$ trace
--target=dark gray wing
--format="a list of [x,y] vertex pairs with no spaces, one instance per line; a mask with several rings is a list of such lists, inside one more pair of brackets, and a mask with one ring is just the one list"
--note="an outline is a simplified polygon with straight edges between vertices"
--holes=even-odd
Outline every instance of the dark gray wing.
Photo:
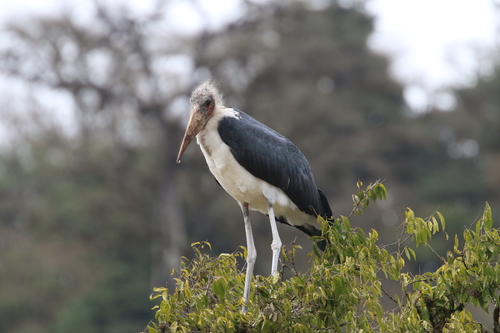
[[[263,124],[257,121],[242,111],[236,110],[239,114],[239,118],[225,117],[218,123],[218,132],[223,141],[230,149],[237,162],[256,177],[281,189],[301,211],[311,215],[331,216],[331,211],[325,198],[320,196],[320,193],[315,183],[308,161],[296,146],[286,138]],[[323,207],[326,201],[327,207]]]

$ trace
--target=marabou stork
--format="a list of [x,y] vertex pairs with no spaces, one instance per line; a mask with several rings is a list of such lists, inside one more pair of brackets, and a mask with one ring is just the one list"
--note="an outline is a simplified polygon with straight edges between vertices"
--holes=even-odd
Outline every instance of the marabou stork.
[[[257,255],[248,210],[256,210],[269,216],[273,238],[271,246],[273,252],[271,274],[276,275],[280,250],[282,245],[277,228],[276,221],[296,227],[310,236],[322,235],[316,217],[330,218],[332,214],[329,204],[323,192],[317,188],[309,163],[297,147],[285,137],[241,111],[233,108],[225,107],[222,95],[213,81],[206,81],[194,90],[190,99],[191,113],[177,159],[178,164],[184,152],[195,136],[211,172],[217,181],[239,204],[243,213],[247,245],[247,268],[244,292],[243,313],[247,311],[251,280]],[[326,241],[317,242],[320,249],[324,250]]]

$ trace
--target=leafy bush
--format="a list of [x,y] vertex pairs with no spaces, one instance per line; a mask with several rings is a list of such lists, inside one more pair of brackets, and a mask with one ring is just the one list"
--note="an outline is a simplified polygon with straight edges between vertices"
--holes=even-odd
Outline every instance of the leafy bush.
[[[320,221],[329,245],[323,254],[315,246],[311,255],[311,269],[305,273],[296,272],[293,258],[298,246],[282,250],[282,272],[289,268],[294,275],[286,280],[275,277],[256,276],[253,281],[248,314],[241,311],[245,273],[238,268],[237,260],[246,256],[245,248],[232,254],[222,254],[215,258],[203,252],[209,243],[196,243],[192,246],[196,255],[193,261],[183,260],[183,268],[177,273],[175,289],[169,292],[168,288],[156,288],[151,298],[161,300],[159,305],[155,306],[156,318],[146,329],[148,333],[181,332],[381,332],[475,332],[487,331],[482,323],[475,320],[466,305],[478,306],[487,312],[493,307],[493,330],[498,333],[500,271],[499,260],[500,237],[498,229],[492,228],[492,213],[487,203],[483,215],[475,224],[475,229],[465,229],[462,242],[455,235],[453,249],[442,256],[435,252],[429,242],[436,233],[444,234],[445,218],[438,212],[425,219],[416,216],[411,209],[407,209],[403,223],[404,231],[397,242],[389,246],[377,245],[378,233],[373,229],[367,234],[358,228],[352,228],[348,217],[342,216],[332,221]],[[427,247],[438,256],[443,264],[436,271],[419,274],[411,274],[405,267],[406,260],[417,260],[415,250],[407,243]],[[354,214],[363,212],[370,202],[386,197],[386,189],[381,183],[377,182],[364,189],[358,182],[359,191],[354,197]],[[388,305],[382,298],[390,300]]]

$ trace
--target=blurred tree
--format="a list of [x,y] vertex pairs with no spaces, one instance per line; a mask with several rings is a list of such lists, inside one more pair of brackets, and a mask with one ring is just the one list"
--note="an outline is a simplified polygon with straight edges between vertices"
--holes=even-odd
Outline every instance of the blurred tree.
[[435,169],[427,173],[422,188],[422,194],[428,205],[432,203],[442,205],[443,211],[447,211],[458,219],[462,219],[466,216],[476,219],[479,212],[478,206],[486,199],[490,202],[493,209],[500,209],[500,180],[498,176],[500,168],[500,139],[498,130],[500,126],[500,100],[498,94],[498,90],[500,86],[500,73],[497,65],[487,77],[478,76],[477,84],[472,87],[462,88],[454,90],[454,96],[457,101],[457,107],[452,112],[434,112],[426,116],[436,125],[434,129],[439,144],[443,149],[443,157],[439,166],[441,170],[447,170],[444,174]]
[[[74,164],[78,167],[87,168],[93,148],[98,145],[108,145],[112,152],[103,170],[98,171],[96,176],[101,178],[103,172],[109,176],[111,181],[127,193],[138,193],[133,189],[127,189],[127,185],[144,186],[141,182],[133,183],[130,173],[138,148],[158,141],[155,179],[149,183],[155,193],[152,234],[156,248],[152,276],[152,280],[157,283],[166,279],[168,268],[178,263],[185,240],[184,218],[175,185],[171,180],[173,160],[180,131],[177,124],[169,115],[172,103],[185,92],[179,78],[162,68],[162,64],[182,55],[181,42],[176,36],[150,35],[162,17],[156,15],[139,18],[134,17],[124,9],[117,12],[96,3],[96,17],[92,27],[81,26],[69,16],[58,19],[39,20],[29,27],[13,26],[10,31],[22,46],[3,53],[3,71],[36,85],[45,86],[68,94],[74,102],[77,120],[77,145],[73,153],[75,157]],[[155,43],[156,38],[164,39],[160,45]],[[176,230],[175,236],[167,230]],[[161,12],[161,6],[154,11]],[[150,122],[143,125],[144,119]]]
[[[115,321],[139,323],[135,316],[94,316],[106,307],[104,294],[111,299],[121,293],[126,300],[140,280],[143,300],[148,300],[148,286],[161,284],[170,279],[170,269],[179,266],[182,249],[188,246],[184,216],[172,170],[181,131],[172,112],[172,105],[182,100],[188,80],[182,78],[166,64],[183,58],[183,40],[176,35],[152,34],[163,17],[157,15],[137,17],[126,11],[95,3],[96,16],[91,26],[83,25],[69,14],[60,18],[38,19],[28,26],[14,25],[9,28],[10,47],[4,48],[0,56],[0,66],[3,74],[20,80],[35,91],[48,89],[59,95],[69,96],[76,117],[74,133],[68,137],[65,130],[56,126],[42,127],[51,111],[46,109],[29,113],[29,127],[37,130],[25,134],[5,157],[4,167],[7,177],[2,178],[1,226],[9,233],[19,233],[25,243],[32,238],[41,252],[33,257],[34,268],[42,271],[48,260],[53,262],[54,270],[40,275],[40,281],[18,281],[18,287],[39,289],[44,295],[32,304],[30,292],[14,295],[15,288],[1,288],[2,308],[10,308],[1,321],[0,330],[21,331],[45,327],[54,321],[55,311],[63,310],[61,305],[72,301],[71,292],[78,297],[87,294],[88,301],[77,301],[73,313],[66,309],[64,318],[76,318],[82,304],[97,299],[98,308],[91,309],[86,327],[106,327]],[[125,264],[143,272],[126,271],[130,279],[114,288],[123,288],[118,292],[102,294],[109,286],[103,280],[114,278],[116,268]],[[13,256],[7,267],[18,264],[16,259],[28,255],[11,243],[5,256]],[[150,281],[145,280],[145,261],[151,266]],[[70,267],[74,261],[82,265],[74,271],[59,272]],[[147,316],[137,302],[135,308],[146,321]],[[51,278],[71,280],[65,288],[65,281],[47,281]],[[32,314],[27,321],[22,309]],[[19,304],[18,308],[10,305],[14,298]],[[7,279],[15,284],[15,274]],[[160,1],[155,13],[162,12]],[[30,105],[35,110],[41,105]]]

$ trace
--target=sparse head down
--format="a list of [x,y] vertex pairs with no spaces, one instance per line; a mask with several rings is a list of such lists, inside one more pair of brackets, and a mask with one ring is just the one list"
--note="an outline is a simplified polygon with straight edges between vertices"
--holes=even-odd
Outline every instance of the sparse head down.
[[211,118],[216,107],[223,107],[224,103],[223,96],[219,90],[216,83],[212,80],[208,80],[197,87],[193,92],[190,99],[191,109],[191,113],[176,162],[179,163],[184,152],[191,142],[196,136],[206,125],[209,119]]

